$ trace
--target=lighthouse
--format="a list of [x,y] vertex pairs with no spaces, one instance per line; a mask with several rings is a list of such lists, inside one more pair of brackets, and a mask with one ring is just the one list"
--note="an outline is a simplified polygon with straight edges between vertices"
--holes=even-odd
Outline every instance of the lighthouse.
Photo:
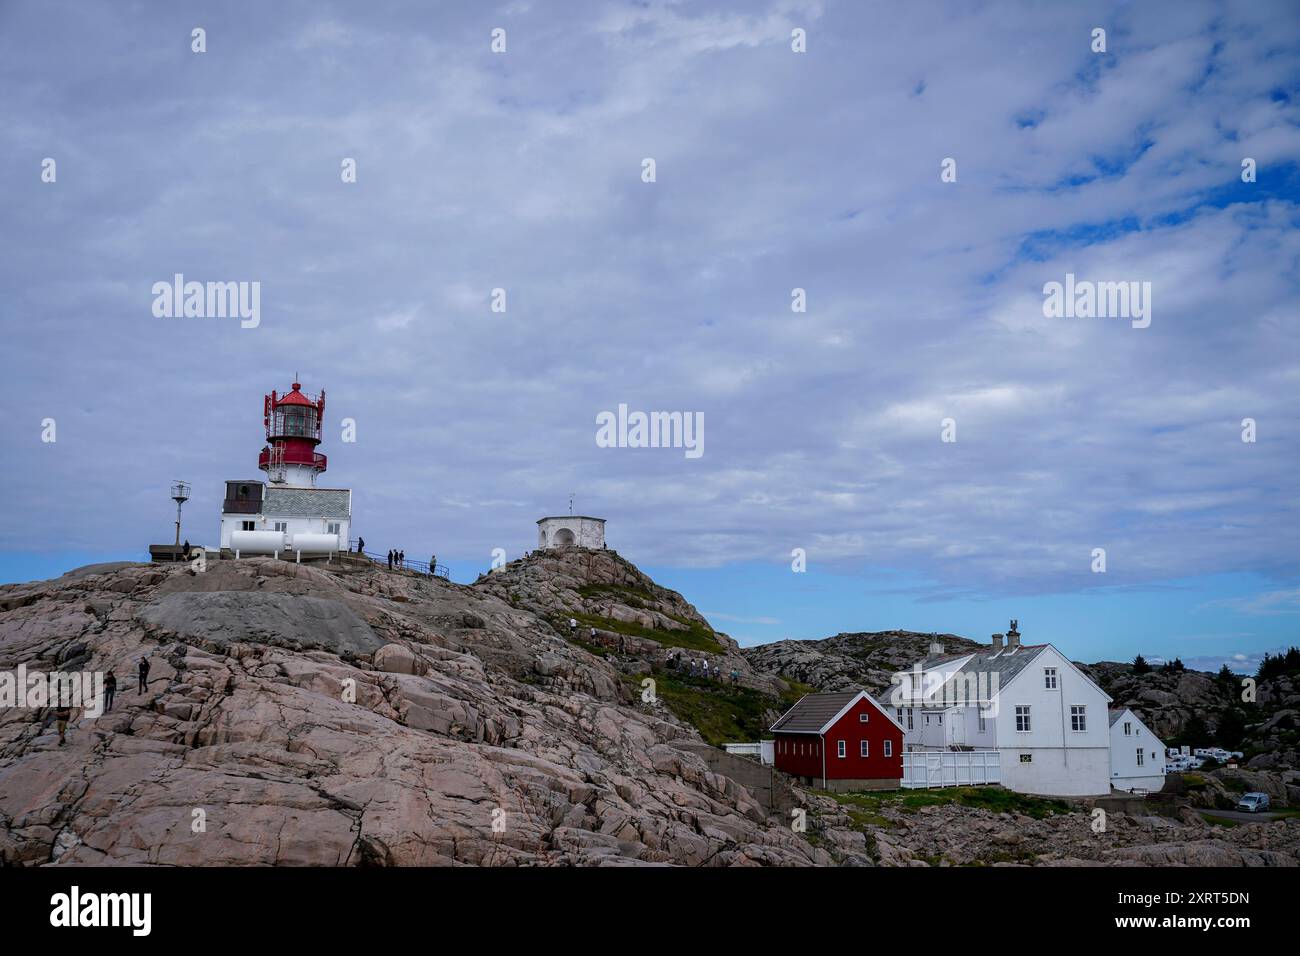
[[228,479],[221,517],[220,545],[223,555],[269,554],[295,557],[324,555],[348,549],[351,514],[351,489],[317,487],[317,480],[327,467],[327,457],[319,452],[325,403],[324,390],[316,397],[303,393],[301,383],[295,381],[288,392],[273,391],[264,396],[263,417],[265,444],[258,456],[258,468],[265,473],[265,479]]
[[264,421],[267,443],[259,455],[258,469],[266,472],[270,483],[290,487],[314,487],[318,475],[326,470],[327,458],[315,450],[320,443],[325,400],[324,390],[314,399],[302,393],[300,382],[294,382],[290,391],[278,397],[275,390],[264,397]]

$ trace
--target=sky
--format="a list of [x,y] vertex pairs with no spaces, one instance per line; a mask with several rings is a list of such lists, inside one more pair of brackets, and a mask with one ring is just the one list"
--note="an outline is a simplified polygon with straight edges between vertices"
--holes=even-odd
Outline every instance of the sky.
[[[215,545],[224,479],[257,477],[263,394],[294,382],[327,395],[323,486],[353,488],[354,527],[372,549],[437,555],[461,581],[536,545],[535,519],[569,510],[606,518],[608,543],[744,644],[900,627],[986,639],[1016,616],[1026,642],[1052,641],[1077,660],[1178,657],[1195,666],[1252,670],[1260,655],[1300,642],[1300,319],[1300,6],[1293,2],[979,3],[740,0],[724,2],[94,4],[0,1],[0,322],[0,439],[7,489],[0,501],[0,582],[48,577],[89,561],[140,558],[173,535],[170,481],[192,481],[184,536]],[[598,445],[596,417],[619,407],[703,416],[703,451]],[[259,319],[155,316],[153,283],[186,280],[260,283]],[[1065,279],[1149,284],[1149,319],[1047,316],[1044,286]]]

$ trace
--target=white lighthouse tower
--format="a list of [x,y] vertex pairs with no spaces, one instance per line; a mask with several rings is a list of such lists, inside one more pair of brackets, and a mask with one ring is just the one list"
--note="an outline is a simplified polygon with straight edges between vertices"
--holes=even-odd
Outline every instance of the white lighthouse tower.
[[227,481],[221,521],[221,551],[239,554],[318,555],[347,550],[350,535],[351,489],[317,488],[317,477],[327,469],[327,457],[315,450],[320,443],[325,401],[323,390],[317,398],[303,394],[300,382],[294,382],[290,391],[280,395],[274,390],[264,398],[264,424],[266,444],[259,454],[258,467],[266,473],[266,481],[251,479]]

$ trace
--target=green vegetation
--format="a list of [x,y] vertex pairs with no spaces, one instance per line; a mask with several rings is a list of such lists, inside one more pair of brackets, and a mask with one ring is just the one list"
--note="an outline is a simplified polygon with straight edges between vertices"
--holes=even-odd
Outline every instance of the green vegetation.
[[577,592],[585,599],[612,597],[632,607],[644,607],[657,601],[655,595],[648,590],[613,584],[590,584],[577,587]]
[[1257,672],[1256,679],[1262,681],[1267,679],[1300,673],[1300,649],[1292,645],[1286,653],[1273,656],[1265,653]]
[[1211,824],[1227,828],[1234,828],[1240,826],[1241,822],[1236,820],[1220,817],[1210,814],[1203,814],[1204,819]]
[[[780,709],[780,701],[774,697],[743,686],[723,684],[705,679],[657,672],[654,676],[657,696],[678,718],[694,726],[709,744],[720,747],[724,742],[741,742],[758,740],[765,734],[768,725],[767,711]],[[624,675],[624,679],[639,696],[644,675]]]
[[891,791],[844,793],[822,792],[844,806],[856,808],[859,812],[878,816],[881,809],[891,807],[906,812],[914,812],[922,807],[951,804],[1000,812],[1018,813],[1038,820],[1048,816],[1076,812],[1077,808],[1069,802],[1021,794],[998,787],[955,787],[931,790]]
[[782,694],[782,702],[786,704],[786,709],[794,705],[801,698],[807,694],[816,692],[815,688],[785,675],[781,673],[780,678],[789,685],[789,690]]
[[685,626],[685,630],[664,630],[651,628],[632,622],[626,622],[574,611],[570,615],[584,627],[592,627],[626,635],[655,641],[665,646],[705,651],[716,653],[723,649],[713,631],[699,622],[688,622],[674,617]]

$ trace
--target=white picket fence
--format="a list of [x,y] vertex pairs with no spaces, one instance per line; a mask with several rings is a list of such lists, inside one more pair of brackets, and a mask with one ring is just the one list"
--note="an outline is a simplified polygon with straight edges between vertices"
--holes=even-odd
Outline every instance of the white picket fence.
[[1001,783],[1000,766],[1000,753],[996,751],[913,751],[903,753],[903,788],[931,788],[953,786],[996,784]]

